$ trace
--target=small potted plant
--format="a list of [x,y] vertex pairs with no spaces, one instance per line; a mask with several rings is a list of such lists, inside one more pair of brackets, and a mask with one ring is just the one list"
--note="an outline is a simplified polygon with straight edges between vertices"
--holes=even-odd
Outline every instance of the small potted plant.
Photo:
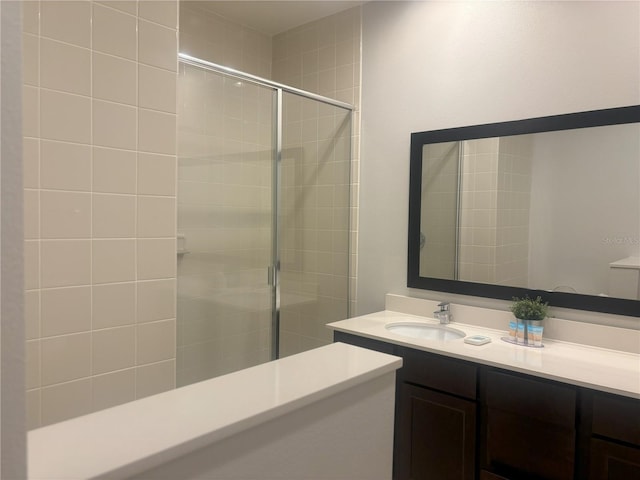
[[527,297],[521,298],[514,297],[510,309],[517,321],[516,333],[516,344],[538,347],[542,347],[543,321],[547,316],[548,308],[548,303],[543,301],[540,295],[534,299]]

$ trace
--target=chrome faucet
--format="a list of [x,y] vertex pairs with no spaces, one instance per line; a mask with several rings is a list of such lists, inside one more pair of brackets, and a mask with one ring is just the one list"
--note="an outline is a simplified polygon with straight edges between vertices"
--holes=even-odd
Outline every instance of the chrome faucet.
[[452,319],[452,315],[450,311],[450,306],[449,302],[442,302],[437,305],[441,308],[433,313],[435,319],[439,320],[440,324],[449,324]]

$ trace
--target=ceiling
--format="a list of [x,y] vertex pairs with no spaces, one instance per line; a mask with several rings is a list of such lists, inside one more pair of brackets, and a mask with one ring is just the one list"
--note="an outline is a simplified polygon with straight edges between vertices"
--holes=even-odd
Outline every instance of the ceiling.
[[362,4],[362,1],[335,0],[282,0],[278,1],[266,0],[236,0],[232,1],[200,0],[196,3],[202,8],[265,34],[272,36],[304,24]]

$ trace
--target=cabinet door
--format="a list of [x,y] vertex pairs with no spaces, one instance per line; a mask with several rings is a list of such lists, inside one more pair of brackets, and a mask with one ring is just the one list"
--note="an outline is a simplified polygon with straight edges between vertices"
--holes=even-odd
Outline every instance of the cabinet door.
[[412,385],[403,382],[400,387],[400,399],[399,418],[397,423],[394,474],[395,480],[472,480],[475,476],[475,452],[476,406],[473,402]]
[[508,478],[530,478],[550,480],[570,480],[574,479],[575,432],[565,427],[543,422],[527,417],[497,410],[486,409],[486,432],[484,442],[485,446],[482,466],[506,476]]
[[621,445],[597,439],[593,439],[591,443],[591,463],[589,476],[589,480],[627,480],[640,478],[640,449]]
[[482,397],[483,407],[482,413],[483,443],[480,467],[510,478],[530,478],[550,480],[573,480],[576,451],[575,413],[576,393],[574,388],[564,385],[496,371],[488,370],[483,377]]
[[598,392],[593,397],[593,415],[592,432],[598,435],[622,441],[631,444],[640,446],[640,400],[608,394]]

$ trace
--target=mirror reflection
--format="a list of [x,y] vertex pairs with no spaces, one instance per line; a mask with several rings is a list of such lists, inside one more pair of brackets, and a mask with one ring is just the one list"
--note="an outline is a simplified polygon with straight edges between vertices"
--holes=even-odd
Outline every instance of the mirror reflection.
[[522,288],[640,300],[640,127],[637,123],[427,144],[422,146],[422,163],[420,224],[419,276]]

